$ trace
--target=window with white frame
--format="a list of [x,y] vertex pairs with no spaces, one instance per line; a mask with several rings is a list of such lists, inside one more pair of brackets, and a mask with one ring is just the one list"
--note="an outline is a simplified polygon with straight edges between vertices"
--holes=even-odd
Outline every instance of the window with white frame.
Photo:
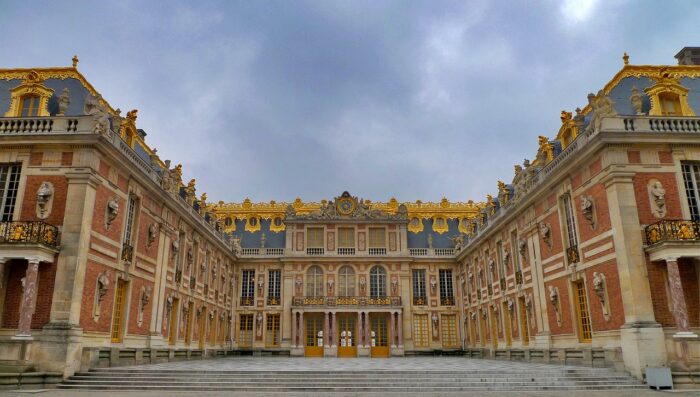
[[691,220],[700,220],[700,163],[684,163],[682,165],[682,172],[684,181],[684,185],[687,198],[690,215]]
[[3,165],[0,165],[0,200],[1,220],[4,221],[12,221],[14,212],[18,189],[21,168],[20,164],[7,164]]

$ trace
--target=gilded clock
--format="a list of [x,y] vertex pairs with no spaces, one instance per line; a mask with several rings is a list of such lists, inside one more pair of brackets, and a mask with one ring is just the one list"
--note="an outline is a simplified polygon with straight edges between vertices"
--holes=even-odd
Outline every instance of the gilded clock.
[[344,215],[348,215],[352,214],[355,210],[356,205],[354,200],[349,197],[342,197],[337,200],[336,206],[338,214]]

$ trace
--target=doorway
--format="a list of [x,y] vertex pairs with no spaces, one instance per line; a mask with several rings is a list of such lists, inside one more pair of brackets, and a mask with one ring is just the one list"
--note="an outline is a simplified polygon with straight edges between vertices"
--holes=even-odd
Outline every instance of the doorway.
[[389,319],[387,313],[377,313],[373,314],[370,314],[370,325],[371,357],[389,357],[389,349],[388,342],[389,338],[388,331],[388,323]]
[[338,357],[357,357],[357,340],[356,323],[357,315],[348,313],[337,313],[338,329]]
[[310,357],[322,357],[324,353],[324,317],[323,313],[309,313],[305,315],[305,356]]

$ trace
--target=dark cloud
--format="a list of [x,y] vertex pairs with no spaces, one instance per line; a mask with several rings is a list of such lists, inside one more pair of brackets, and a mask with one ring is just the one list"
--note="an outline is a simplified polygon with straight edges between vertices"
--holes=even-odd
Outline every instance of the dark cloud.
[[0,21],[2,67],[68,65],[74,52],[80,55],[80,69],[115,107],[140,109],[138,125],[149,133],[148,141],[164,158],[183,163],[186,177],[197,177],[199,190],[215,200],[239,201],[246,197],[259,201],[328,198],[345,189],[372,199],[438,200],[444,195],[453,200],[482,200],[486,193],[496,191],[496,180],[512,178],[512,165],[534,155],[538,135],[554,135],[559,127],[559,111],[584,105],[587,92],[598,90],[622,66],[621,53],[629,51],[633,63],[673,63],[673,56],[695,32],[700,7],[694,2],[645,3],[584,1],[557,2],[424,1],[420,2],[376,1],[159,2],[19,2],[3,5]]

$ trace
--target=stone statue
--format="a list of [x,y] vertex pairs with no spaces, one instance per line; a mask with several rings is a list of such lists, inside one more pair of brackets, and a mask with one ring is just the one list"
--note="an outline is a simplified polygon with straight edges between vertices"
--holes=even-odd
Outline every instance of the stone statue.
[[524,257],[525,257],[526,252],[527,248],[527,244],[526,240],[522,239],[521,238],[518,242],[518,250],[520,255]]
[[43,182],[38,189],[36,198],[37,202],[37,217],[40,219],[45,219],[49,216],[51,198],[53,195],[53,189],[52,185],[48,182]]
[[157,227],[155,223],[151,223],[149,226],[148,230],[147,241],[147,247],[151,247],[154,242],[156,238],[157,231]]
[[296,212],[294,208],[290,203],[289,205],[287,205],[285,212],[285,218],[288,219],[294,218],[296,214]]
[[65,116],[65,112],[66,112],[70,104],[70,92],[68,88],[64,88],[62,92],[62,93],[58,99],[58,106],[59,110],[58,111],[57,116]]
[[429,235],[428,233],[427,241],[428,247],[429,249],[433,249],[433,236],[431,232]]
[[635,109],[636,115],[642,115],[644,114],[642,110],[643,103],[643,99],[642,96],[636,86],[633,86],[631,92],[632,90],[632,94],[630,97],[630,101],[634,109]]
[[617,116],[617,111],[615,110],[613,101],[608,96],[604,94],[603,90],[600,90],[597,95],[590,93],[588,96],[588,100],[592,110],[592,116],[586,131],[587,132],[595,133],[599,131],[602,125],[602,118]]
[[584,217],[589,223],[591,229],[595,229],[594,210],[594,206],[593,197],[584,195],[581,198],[581,209]]
[[117,216],[119,212],[119,208],[118,199],[115,197],[108,201],[106,209],[106,224],[108,231],[112,223]]
[[464,236],[463,234],[459,234],[451,238],[454,244],[454,249],[455,253],[457,253],[463,249],[465,241],[464,240]]
[[662,185],[660,181],[656,180],[651,180],[649,186],[649,193],[651,197],[652,205],[652,212],[654,216],[658,218],[662,218],[666,215],[665,194],[666,192]]
[[543,240],[551,250],[553,242],[552,244],[551,226],[547,223],[542,222],[540,225],[540,231]]
[[108,290],[109,282],[109,277],[107,272],[103,272],[98,276],[97,281],[97,301],[99,305],[102,302]]
[[109,115],[103,108],[99,101],[99,98],[89,95],[85,101],[84,112],[87,115],[92,116],[93,120],[96,123],[92,132],[97,133],[109,138],[112,135],[109,127]]
[[604,277],[602,273],[594,272],[593,275],[593,283],[594,291],[603,305],[605,301],[605,282]]
[[240,256],[242,253],[241,238],[238,236],[234,236],[231,240],[232,249],[234,253],[236,256]]
[[262,233],[260,239],[260,248],[265,248],[266,242],[266,237],[265,233]]

